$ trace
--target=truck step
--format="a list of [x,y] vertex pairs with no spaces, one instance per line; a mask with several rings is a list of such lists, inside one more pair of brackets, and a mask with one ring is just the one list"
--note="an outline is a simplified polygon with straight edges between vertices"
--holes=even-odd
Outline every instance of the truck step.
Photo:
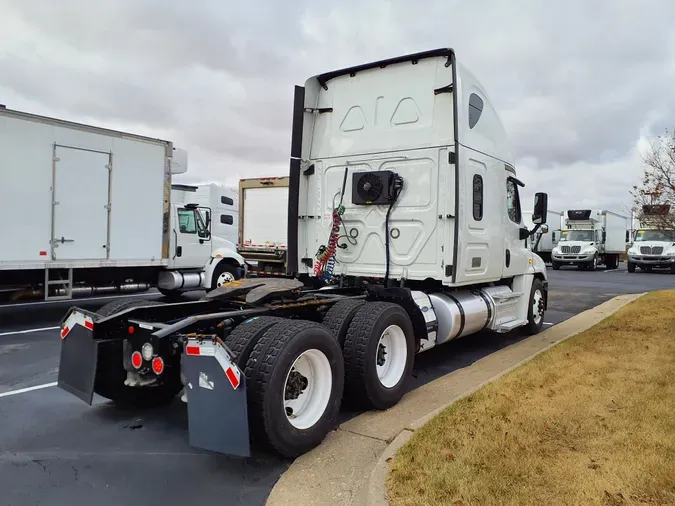
[[497,328],[497,332],[504,333],[509,332],[521,326],[525,325],[528,322],[525,320],[514,319],[509,321],[498,324]]
[[[73,268],[57,268],[51,269],[47,266],[45,269],[44,296],[44,300],[48,301],[59,300],[67,300],[72,299],[73,289]],[[54,295],[51,295],[50,287],[54,287]]]

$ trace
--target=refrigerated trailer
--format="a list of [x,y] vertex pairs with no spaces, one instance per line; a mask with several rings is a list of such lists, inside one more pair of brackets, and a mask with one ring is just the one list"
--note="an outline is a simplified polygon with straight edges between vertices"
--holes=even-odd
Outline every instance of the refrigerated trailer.
[[74,294],[143,289],[156,286],[164,293],[173,294],[192,289],[212,288],[224,277],[232,280],[244,267],[243,258],[210,234],[210,223],[204,222],[197,206],[171,203],[171,175],[187,171],[187,154],[167,141],[0,108],[0,212],[5,218],[0,231],[0,289],[14,297],[39,294],[46,299],[71,298]]
[[289,188],[289,177],[272,177],[241,179],[239,185],[239,235],[237,245],[237,251],[246,261],[248,265],[248,276],[284,276],[288,275],[287,256],[287,215]]
[[547,194],[536,193],[532,231],[523,225],[519,188],[525,185],[517,178],[505,132],[484,88],[449,49],[439,49],[320,74],[295,89],[287,210],[268,207],[277,224],[287,216],[287,264],[294,278],[252,278],[235,281],[213,291],[201,301],[168,305],[122,300],[93,313],[73,307],[63,320],[59,386],[91,404],[94,392],[110,400],[144,406],[167,402],[182,390],[187,404],[190,443],[197,447],[237,455],[249,455],[251,440],[292,458],[317,446],[334,427],[341,404],[387,410],[405,394],[416,354],[479,331],[537,333],[542,328],[548,295],[546,268],[541,258],[529,250],[526,243],[547,218]]
[[606,210],[577,209],[569,210],[565,213],[564,225],[558,245],[552,250],[552,268],[556,270],[565,265],[574,265],[580,269],[595,270],[601,263],[608,269],[616,269],[620,261],[620,255],[624,254],[629,237],[628,220],[625,216]]

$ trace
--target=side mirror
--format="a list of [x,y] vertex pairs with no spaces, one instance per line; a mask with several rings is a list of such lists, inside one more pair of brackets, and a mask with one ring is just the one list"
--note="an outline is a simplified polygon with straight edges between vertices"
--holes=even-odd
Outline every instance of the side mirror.
[[543,234],[545,234],[549,232],[549,228],[548,225],[545,224],[540,227],[540,228]]
[[548,196],[547,193],[540,192],[535,194],[534,201],[534,206],[533,210],[532,219],[533,224],[538,225],[546,223],[547,219]]
[[603,243],[606,242],[606,232],[604,229],[602,232],[602,241]]
[[205,227],[208,229],[211,223],[211,215],[209,211],[206,211],[205,214]]
[[627,230],[626,231],[625,238],[626,236],[625,242],[628,243],[630,242],[630,232],[631,231]]

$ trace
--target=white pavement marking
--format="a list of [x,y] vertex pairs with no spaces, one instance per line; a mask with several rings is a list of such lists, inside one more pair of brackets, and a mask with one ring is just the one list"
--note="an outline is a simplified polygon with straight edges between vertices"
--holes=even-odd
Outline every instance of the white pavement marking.
[[549,326],[554,325],[553,323],[545,322],[544,321],[543,325],[547,325]]
[[615,272],[619,270],[620,269],[609,269],[605,270],[600,272]]
[[17,331],[5,332],[0,333],[0,337],[14,335],[25,334],[37,332],[55,330],[61,328],[58,326],[52,326],[54,327],[49,327],[30,329]]
[[34,386],[7,392],[0,393],[0,398],[25,393],[36,390],[43,389],[56,386],[57,382],[50,383]]
[[86,302],[98,300],[102,300],[128,297],[151,296],[161,296],[161,294],[154,292],[155,293],[142,292],[144,293],[112,295],[110,296],[105,296],[59,300],[45,301],[40,301],[21,303],[13,303],[0,305],[0,309],[5,308],[13,308],[25,306],[38,305],[62,303],[75,302]]

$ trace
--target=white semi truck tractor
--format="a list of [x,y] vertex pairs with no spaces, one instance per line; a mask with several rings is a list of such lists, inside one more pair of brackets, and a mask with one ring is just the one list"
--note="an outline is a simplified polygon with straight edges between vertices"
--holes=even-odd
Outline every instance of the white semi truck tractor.
[[567,210],[564,228],[561,232],[559,243],[552,251],[552,268],[556,270],[565,265],[576,265],[579,269],[594,270],[601,264],[608,269],[616,269],[619,265],[621,254],[625,253],[628,239],[628,218],[607,210]]
[[658,205],[644,205],[639,227],[634,233],[633,242],[628,251],[627,271],[632,274],[638,268],[649,273],[653,269],[666,269],[675,274],[675,230],[669,229],[668,224],[672,223],[672,218],[663,218],[670,213],[670,206]]
[[[457,60],[452,49],[437,49],[329,72],[312,77],[295,89],[287,210],[269,209],[271,221],[281,212],[287,213],[287,266],[294,278],[250,278],[233,281],[207,294],[204,300],[167,305],[137,301],[118,302],[93,313],[73,307],[63,319],[59,386],[91,404],[94,395],[140,407],[168,402],[184,388],[188,414],[191,445],[233,455],[250,455],[250,440],[292,458],[315,448],[333,428],[342,402],[366,409],[388,409],[397,403],[408,390],[415,356],[455,339],[484,331],[538,333],[543,325],[548,289],[545,263],[525,245],[535,231],[523,226],[520,187],[504,128],[483,86]],[[547,221],[547,194],[537,193],[532,220],[535,229]]]

